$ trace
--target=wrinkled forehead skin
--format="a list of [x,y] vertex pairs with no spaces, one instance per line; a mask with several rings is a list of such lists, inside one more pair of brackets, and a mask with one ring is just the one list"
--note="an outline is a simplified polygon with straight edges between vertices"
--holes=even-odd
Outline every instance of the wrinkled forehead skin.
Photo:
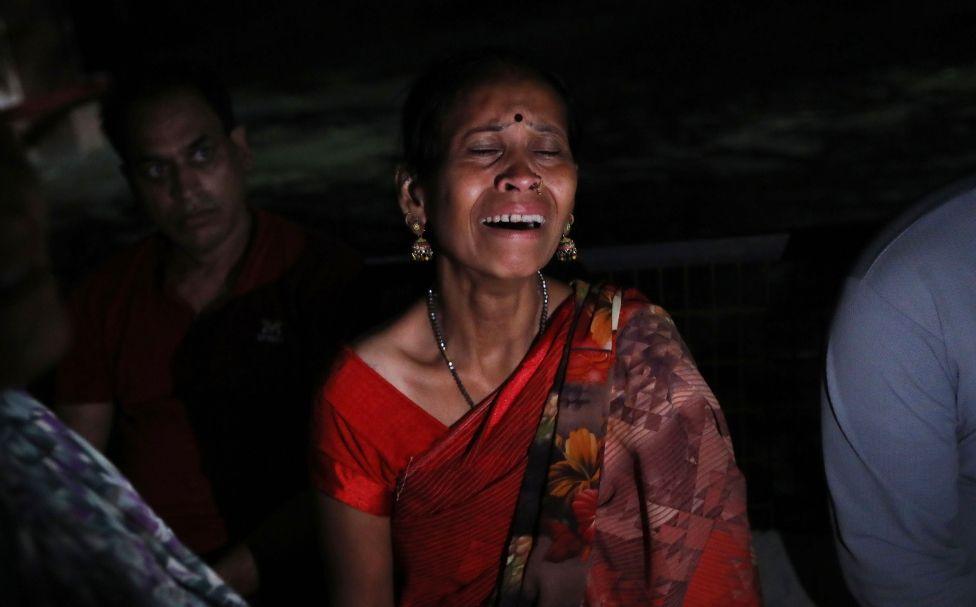
[[522,96],[517,94],[510,97],[511,102],[506,116],[504,111],[497,119],[513,123],[518,112],[524,119],[526,113],[518,110],[527,100],[541,96],[547,96],[557,104],[559,111],[556,125],[568,138],[568,111],[565,100],[551,85],[540,78],[531,74],[510,70],[505,72],[486,75],[468,83],[455,94],[451,101],[436,118],[433,124],[434,131],[433,135],[438,149],[437,162],[432,175],[426,176],[436,179],[451,141],[463,124],[469,121],[476,112],[488,102],[495,93],[502,89],[521,89]]
[[446,144],[462,122],[469,120],[476,115],[486,106],[496,101],[501,110],[501,114],[494,117],[502,123],[519,122],[526,118],[522,108],[536,106],[543,102],[549,108],[551,103],[558,108],[557,123],[551,126],[558,127],[565,136],[568,130],[567,119],[567,109],[561,96],[546,82],[524,75],[503,75],[473,83],[461,91],[441,121],[442,143]]

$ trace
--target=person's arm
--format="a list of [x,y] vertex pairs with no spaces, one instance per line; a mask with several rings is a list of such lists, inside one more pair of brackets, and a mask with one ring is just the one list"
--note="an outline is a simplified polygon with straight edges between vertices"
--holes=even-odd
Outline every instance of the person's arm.
[[[386,436],[377,432],[382,425],[368,425],[372,420],[367,417],[346,418],[343,414],[343,402],[354,415],[362,412],[342,398],[344,366],[334,371],[314,409],[312,449],[312,481],[317,490],[315,507],[330,603],[337,606],[391,607],[394,603],[394,569],[390,518],[395,482],[389,471],[402,467],[379,445],[373,443],[371,439]],[[329,397],[332,392],[340,403],[339,408],[334,407]]]
[[293,563],[303,561],[302,571],[321,572],[320,545],[317,535],[317,493],[310,489],[306,489],[282,503],[256,526],[240,543],[215,563],[214,567],[234,588],[245,587],[247,595],[261,588],[280,588],[296,575]]
[[391,607],[394,603],[393,565],[390,522],[389,517],[370,514],[355,509],[327,496],[319,495],[318,506],[321,537],[331,604],[340,607]]
[[223,581],[241,595],[246,597],[256,593],[260,586],[260,578],[257,563],[252,552],[248,546],[243,542],[235,545],[213,564],[213,570]]
[[841,565],[853,594],[865,605],[953,605],[976,604],[976,578],[967,557],[973,547],[962,546],[956,523],[959,506],[959,463],[957,449],[956,373],[951,366],[942,336],[908,316],[893,303],[863,283],[851,283],[841,303],[830,334],[822,408],[823,449]]
[[640,527],[644,534],[612,539],[595,548],[596,555],[612,567],[631,561],[623,571],[650,572],[649,576],[631,577],[629,585],[655,591],[666,587],[666,599],[684,604],[753,607],[761,604],[757,574],[753,561],[749,523],[746,512],[746,481],[736,465],[726,422],[716,399],[700,374],[670,317],[660,307],[643,305],[621,329],[617,341],[616,388],[624,398],[624,406],[608,419],[602,483],[610,484],[606,492],[619,502],[617,506],[600,506],[608,511],[623,512],[633,518],[627,525]]
[[108,443],[114,411],[114,405],[109,402],[98,402],[94,403],[75,404],[55,406],[54,411],[65,424],[85,439],[100,452],[104,453]]

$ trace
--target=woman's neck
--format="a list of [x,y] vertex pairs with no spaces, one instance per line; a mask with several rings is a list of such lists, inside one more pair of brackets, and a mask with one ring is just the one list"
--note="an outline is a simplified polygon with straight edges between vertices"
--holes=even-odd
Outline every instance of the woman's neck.
[[[470,373],[495,374],[497,369],[511,368],[513,359],[516,364],[525,354],[538,332],[543,299],[538,275],[509,279],[490,278],[474,274],[470,269],[454,270],[448,267],[441,267],[437,282],[440,327],[452,357]],[[474,364],[485,368],[476,370]]]

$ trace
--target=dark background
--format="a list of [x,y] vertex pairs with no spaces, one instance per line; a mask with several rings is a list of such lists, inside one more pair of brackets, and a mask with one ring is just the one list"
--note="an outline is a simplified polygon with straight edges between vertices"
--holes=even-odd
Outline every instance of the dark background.
[[[257,166],[251,180],[254,201],[354,245],[373,262],[378,291],[395,300],[420,288],[416,272],[404,270],[409,238],[394,204],[392,169],[396,160],[397,109],[410,78],[434,56],[472,45],[506,45],[532,53],[565,77],[578,98],[585,127],[575,231],[583,265],[563,271],[634,284],[671,311],[729,418],[740,464],[750,482],[750,514],[755,528],[780,530],[807,593],[821,605],[848,602],[833,557],[819,444],[819,384],[825,331],[846,270],[878,228],[920,197],[974,171],[976,122],[976,4],[938,1],[894,3],[790,2],[500,2],[475,4],[430,0],[396,4],[369,0],[335,3],[238,1],[105,2],[8,2],[22,13],[45,8],[63,24],[75,79],[90,80],[142,52],[179,53],[216,67],[232,87],[241,121],[248,126]],[[55,260],[66,287],[116,247],[145,232],[147,224],[132,204],[108,150],[97,146],[82,153],[39,144],[36,154],[55,210]]]

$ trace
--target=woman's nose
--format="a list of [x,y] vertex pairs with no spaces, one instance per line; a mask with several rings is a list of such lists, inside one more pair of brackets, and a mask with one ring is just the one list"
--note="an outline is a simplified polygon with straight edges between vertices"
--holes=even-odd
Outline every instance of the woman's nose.
[[541,180],[541,176],[533,170],[533,167],[523,159],[515,159],[496,177],[496,188],[502,191],[514,191],[527,192],[537,186]]

